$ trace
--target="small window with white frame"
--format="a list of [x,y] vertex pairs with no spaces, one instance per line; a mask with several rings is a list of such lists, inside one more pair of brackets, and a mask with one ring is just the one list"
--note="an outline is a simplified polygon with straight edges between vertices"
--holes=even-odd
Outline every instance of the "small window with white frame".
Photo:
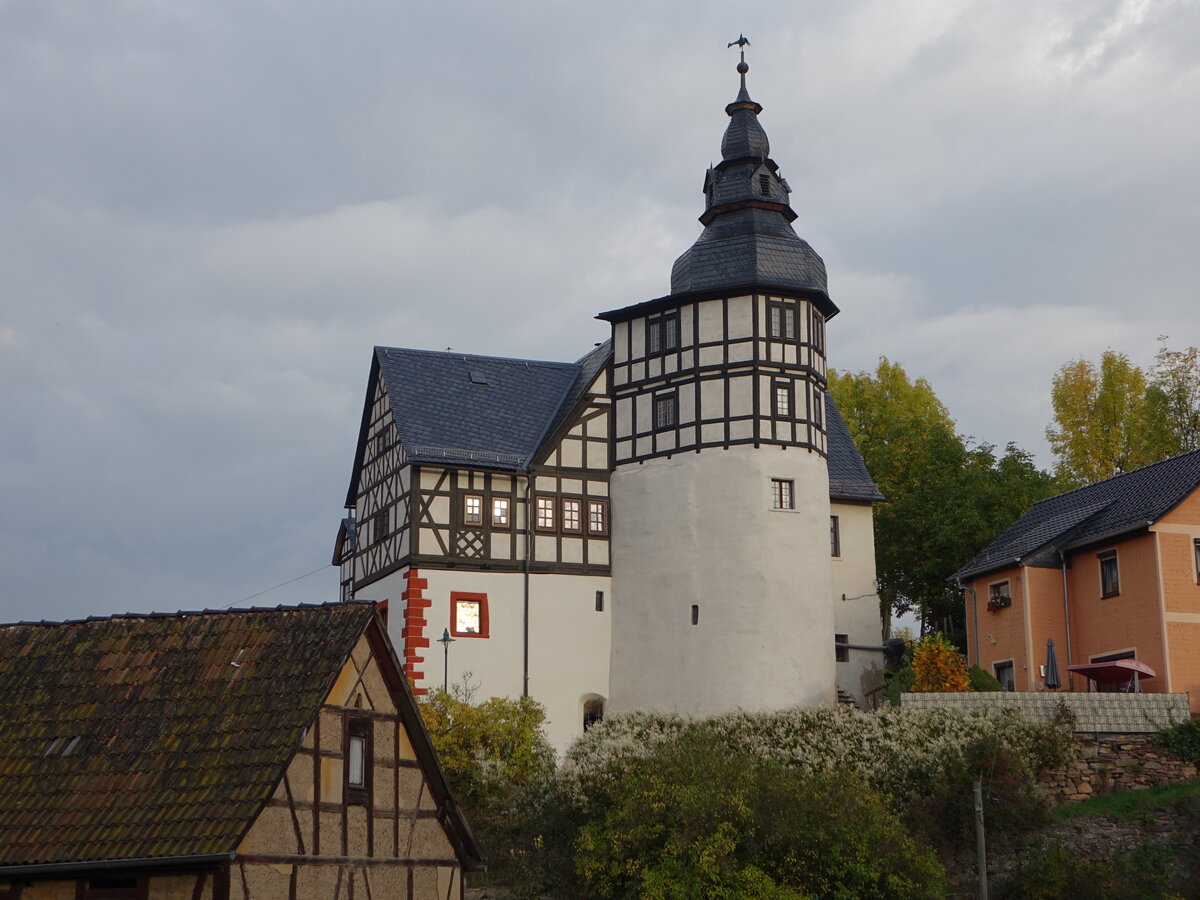
[[551,531],[555,529],[555,498],[548,496],[538,496],[536,499],[536,525],[537,529],[545,531]]
[[774,417],[778,419],[793,419],[793,392],[791,383],[787,381],[774,381],[773,386],[774,408]]
[[492,499],[492,526],[498,528],[508,528],[511,523],[511,498],[495,496]]
[[596,535],[604,535],[608,533],[608,502],[601,500],[589,500],[588,505],[588,533]]
[[473,525],[483,525],[483,505],[484,499],[482,495],[478,494],[467,494],[463,496],[463,520],[464,524]]
[[578,532],[582,530],[582,503],[580,500],[567,498],[562,500],[562,530],[568,532]]
[[654,400],[654,430],[663,430],[675,427],[677,420],[677,395],[672,391],[671,393],[655,395]]
[[794,481],[790,479],[771,479],[771,488],[772,509],[781,510],[794,510]]
[[352,717],[347,720],[346,728],[344,797],[347,803],[368,803],[370,798],[372,767],[372,727],[369,719]]

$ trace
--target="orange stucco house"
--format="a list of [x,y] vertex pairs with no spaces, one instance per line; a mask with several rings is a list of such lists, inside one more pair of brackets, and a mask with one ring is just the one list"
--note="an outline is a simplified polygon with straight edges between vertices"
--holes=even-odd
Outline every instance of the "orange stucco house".
[[1133,660],[1151,668],[1153,677],[1140,676],[1136,688],[1148,692],[1188,692],[1193,713],[1200,712],[1200,453],[1199,449],[1041,501],[956,573],[965,597],[969,660],[992,672],[1011,691],[1043,691],[1048,639],[1054,639],[1064,690],[1086,691],[1090,683],[1078,673],[1068,675],[1067,666]]

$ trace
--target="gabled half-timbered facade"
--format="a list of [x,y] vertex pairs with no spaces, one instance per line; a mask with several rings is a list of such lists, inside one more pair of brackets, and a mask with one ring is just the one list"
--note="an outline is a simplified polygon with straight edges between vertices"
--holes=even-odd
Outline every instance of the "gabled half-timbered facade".
[[704,232],[673,267],[670,295],[600,315],[611,327],[611,337],[573,365],[377,347],[373,359],[347,506],[333,561],[343,567],[344,593],[388,605],[392,632],[418,693],[468,679],[486,695],[531,695],[547,707],[551,741],[561,750],[605,709],[657,708],[692,713],[831,702],[840,695],[862,703],[881,680],[881,625],[875,588],[871,504],[881,499],[826,391],[826,323],[835,313],[820,257],[792,229],[788,193],[746,89],[743,61],[741,92],[730,106],[721,162],[705,175]]

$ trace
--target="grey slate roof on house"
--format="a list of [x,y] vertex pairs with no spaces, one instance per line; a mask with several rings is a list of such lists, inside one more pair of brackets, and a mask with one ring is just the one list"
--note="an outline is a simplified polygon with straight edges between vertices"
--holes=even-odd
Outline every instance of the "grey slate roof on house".
[[[462,353],[375,347],[375,361],[390,401],[398,436],[409,462],[466,463],[475,467],[514,470],[525,469],[578,402],[612,354],[611,341],[602,342],[574,364],[468,355]],[[883,499],[872,480],[832,399],[826,393],[827,448],[831,499],[874,502]],[[356,497],[356,484],[352,482],[349,503]]]
[[458,353],[375,347],[376,359],[391,405],[397,433],[409,461],[441,462],[461,461],[484,467],[523,468],[528,464],[555,421],[563,416],[563,407],[581,380],[583,367],[579,364],[479,356]]
[[1038,502],[985,549],[956,572],[955,578],[971,578],[988,571],[1020,563],[1038,566],[1058,566],[1057,551],[1071,549],[1137,531],[1159,520],[1200,487],[1200,450],[1196,450]]

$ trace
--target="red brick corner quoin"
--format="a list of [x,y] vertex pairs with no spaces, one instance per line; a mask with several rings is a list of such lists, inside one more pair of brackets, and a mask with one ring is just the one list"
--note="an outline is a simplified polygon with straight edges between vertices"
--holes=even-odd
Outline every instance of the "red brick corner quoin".
[[424,672],[417,668],[425,659],[421,652],[430,646],[430,641],[424,634],[427,623],[424,611],[432,605],[432,601],[424,598],[424,591],[428,586],[427,579],[421,577],[417,568],[409,568],[404,575],[406,586],[402,594],[402,599],[404,606],[404,622],[401,632],[401,638],[403,649],[403,671],[412,684],[414,695],[419,696],[427,695],[429,689],[420,684],[425,678]]

